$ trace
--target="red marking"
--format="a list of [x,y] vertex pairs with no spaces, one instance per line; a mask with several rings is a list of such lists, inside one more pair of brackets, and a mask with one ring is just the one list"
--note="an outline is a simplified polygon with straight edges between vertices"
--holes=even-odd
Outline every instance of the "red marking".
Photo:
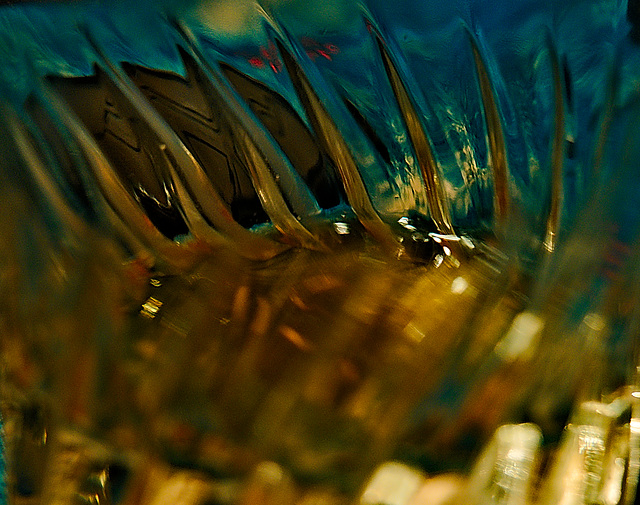
[[308,37],[302,37],[300,41],[310,59],[315,60],[319,55],[326,59],[330,61],[332,60],[331,54],[336,54],[341,51],[338,46],[334,44],[330,43],[325,43],[321,45],[320,43]]
[[[278,73],[282,71],[283,65],[279,57],[279,54],[274,43],[270,42],[268,46],[259,48],[259,56],[252,56],[247,58],[248,62],[255,68],[263,69],[268,65],[274,73]],[[308,57],[313,61],[320,56],[330,61],[332,60],[332,55],[340,52],[340,48],[336,44],[328,43],[322,44],[308,37],[301,37],[300,42],[305,50]]]
[[277,50],[274,43],[270,42],[268,47],[261,47],[259,51],[261,55],[268,64],[271,69],[276,73],[280,72],[282,68],[282,64],[279,58]]
[[324,46],[327,51],[332,54],[335,54],[339,52],[340,51],[338,46],[334,44],[328,43],[327,42]]

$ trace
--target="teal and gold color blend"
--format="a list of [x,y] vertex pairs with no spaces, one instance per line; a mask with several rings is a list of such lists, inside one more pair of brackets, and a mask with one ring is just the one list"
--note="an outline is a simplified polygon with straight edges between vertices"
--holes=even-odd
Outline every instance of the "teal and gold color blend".
[[636,0],[449,0],[305,0],[81,1],[1,2],[0,15],[0,405],[3,432],[0,504],[24,505],[635,505],[640,461],[640,2]]

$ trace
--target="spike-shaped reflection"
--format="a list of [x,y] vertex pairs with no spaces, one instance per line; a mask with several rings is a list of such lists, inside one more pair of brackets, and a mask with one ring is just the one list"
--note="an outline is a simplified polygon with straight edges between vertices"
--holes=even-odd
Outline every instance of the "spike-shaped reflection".
[[[262,207],[260,199],[254,187],[249,168],[245,166],[235,144],[233,118],[215,98],[217,94],[209,80],[192,56],[185,49],[178,48],[186,74],[185,78],[173,72],[147,68],[139,65],[123,64],[126,73],[158,112],[177,134],[205,171],[238,222],[249,228],[269,220]],[[230,66],[224,65],[220,68],[265,127],[272,135],[323,208],[327,209],[340,204],[340,191],[312,136],[292,107],[275,91]],[[306,212],[304,208],[297,207],[297,211]]]
[[254,116],[225,78],[220,68],[202,57],[197,40],[177,20],[170,20],[171,24],[185,43],[189,56],[194,60],[209,86],[207,91],[215,98],[215,102],[227,115],[236,147],[250,171],[253,182],[263,207],[274,225],[290,242],[314,249],[326,249],[320,240],[307,229],[302,221],[319,214],[320,208],[308,188],[292,168],[278,145],[271,136],[257,121]]
[[65,223],[64,230],[68,230],[71,234],[70,239],[75,240],[82,240],[88,231],[87,223],[73,210],[66,200],[58,186],[48,170],[42,157],[37,151],[25,124],[21,121],[16,112],[5,106],[0,106],[0,112],[5,121],[8,134],[15,144],[23,160],[24,167],[31,177],[36,186],[55,215],[61,222]]
[[145,124],[135,117],[114,83],[104,71],[96,67],[95,76],[78,80],[55,79],[51,78],[50,82],[70,104],[97,139],[103,150],[109,157],[126,187],[145,210],[154,225],[166,236],[171,239],[188,234],[189,230],[181,203],[177,201],[172,182],[166,177],[167,169],[160,155],[160,146],[148,131]]
[[[76,134],[72,132],[68,125],[76,119],[65,117],[70,112],[67,106],[46,86],[40,86],[25,104],[25,110],[43,137],[42,144],[51,150],[52,159],[46,170],[52,171],[52,177],[61,179],[65,198],[70,198],[80,204],[82,216],[98,228],[110,234],[123,249],[123,259],[134,260],[148,268],[153,267],[156,259],[149,246],[144,244],[143,233],[129,228],[113,207],[113,202],[104,194],[98,181],[93,175],[94,169],[85,154],[86,150],[81,147]],[[66,194],[67,190],[73,194]]]
[[291,104],[279,93],[228,64],[221,64],[221,69],[225,76],[264,126],[271,134],[293,166],[303,179],[323,209],[329,209],[339,205],[343,198],[343,192],[334,169],[323,154],[317,141]]
[[276,44],[288,73],[316,134],[321,144],[338,169],[349,203],[356,215],[367,231],[387,249],[397,255],[402,254],[402,247],[387,225],[382,220],[374,208],[358,169],[356,162],[353,157],[345,140],[329,114],[326,110],[304,72],[296,60],[286,48],[281,41],[275,40]]
[[509,173],[506,149],[503,129],[491,79],[477,41],[471,30],[466,30],[472,51],[480,92],[485,122],[489,153],[489,161],[493,176],[494,194],[494,218],[496,225],[496,232],[503,232],[509,216],[510,199],[509,188]]
[[411,140],[422,175],[429,204],[430,214],[440,233],[448,235],[455,235],[450,216],[449,205],[445,193],[443,179],[433,153],[430,141],[426,133],[418,112],[383,41],[376,31],[375,37],[380,54],[382,58],[387,75],[395,96],[408,133]]
[[547,219],[545,237],[542,246],[549,252],[556,250],[561,215],[563,188],[563,169],[565,134],[565,121],[564,116],[565,110],[563,79],[561,74],[560,61],[557,50],[549,34],[547,44],[552,67],[554,106],[554,126],[551,153],[551,197],[549,214]]
[[181,51],[186,72],[186,80],[174,73],[124,65],[126,74],[140,90],[160,115],[176,133],[184,145],[194,157],[202,168],[237,222],[248,228],[269,221],[254,188],[248,168],[238,161],[233,148],[233,138],[219,107],[211,103],[211,94],[204,90],[203,77],[198,75],[198,70],[194,61]]
[[[261,259],[270,258],[286,249],[283,245],[249,232],[232,219],[227,208],[216,191],[212,190],[206,175],[191,152],[184,146],[175,132],[149,103],[121,69],[114,66],[104,55],[88,33],[86,33],[105,69],[111,76],[112,81],[127,102],[150,128],[150,132],[156,137],[169,172],[168,184],[173,185],[180,193],[179,201],[188,215],[189,221],[195,234],[215,243],[218,237],[207,225],[198,211],[213,203],[215,207],[205,214],[206,218],[234,238],[239,238],[241,242],[236,244],[242,253],[250,258]],[[248,165],[262,205],[276,228],[293,243],[317,249],[321,245],[292,214],[267,164],[246,130],[232,128],[236,148],[248,159],[257,158],[256,163]],[[317,212],[317,202],[308,197],[306,188],[294,185],[298,199],[306,205],[299,212]],[[286,188],[295,183],[284,177]],[[200,199],[198,193],[203,190],[208,191]],[[241,148],[247,143],[246,150]]]
[[160,261],[167,273],[173,269],[184,270],[191,268],[197,260],[196,250],[200,248],[192,240],[182,245],[164,235],[151,221],[131,192],[124,185],[117,172],[92,135],[75,115],[52,91],[48,96],[58,113],[65,126],[78,144],[102,196],[107,204],[105,207],[111,209],[113,220],[118,232],[122,232],[133,250],[141,255],[148,262],[149,253]]
[[[573,311],[575,291],[598,296],[585,255],[599,255],[608,232],[582,233],[571,275],[581,283],[555,282],[568,292],[548,297],[541,313],[528,312],[518,261],[485,251],[481,239],[469,262],[448,261],[443,253],[429,266],[381,260],[376,246],[323,253],[284,248],[251,227],[271,220],[290,244],[323,248],[308,226],[328,216],[306,173],[250,101],[264,88],[247,75],[215,60],[238,62],[232,48],[208,61],[198,39],[181,30],[185,76],[138,66],[134,77],[98,53],[99,81],[109,92],[109,105],[95,108],[91,98],[76,106],[76,116],[52,95],[55,123],[72,133],[61,144],[85,157],[73,167],[89,172],[96,188],[85,204],[99,206],[130,248],[170,266],[161,272],[180,273],[200,260],[202,248],[208,257],[186,275],[155,278],[145,283],[149,296],[136,305],[132,332],[109,328],[121,286],[98,292],[93,276],[73,271],[87,286],[80,291],[71,284],[59,292],[74,291],[68,322],[53,314],[51,327],[36,335],[49,345],[58,332],[67,338],[60,347],[81,349],[62,363],[55,351],[29,357],[69,390],[80,376],[88,386],[78,388],[92,435],[144,451],[150,448],[161,460],[243,479],[261,458],[278,460],[257,466],[253,481],[233,482],[245,491],[240,503],[334,503],[298,497],[297,485],[325,483],[332,489],[359,485],[366,468],[391,455],[408,417],[418,428],[407,444],[419,459],[432,450],[442,470],[456,463],[448,448],[487,436],[519,405],[520,391],[534,389],[538,365],[552,353],[569,363],[541,395],[556,415],[574,395],[586,374],[599,396],[605,366],[621,365],[608,355],[609,331],[625,315],[600,310],[584,320],[595,331],[558,339],[552,333],[565,316],[548,316],[547,305],[562,313]],[[287,73],[274,79],[292,95],[297,92],[307,117],[292,119],[305,135],[310,170],[338,169],[349,204],[374,238],[398,255],[404,248],[385,223],[391,214],[375,204],[394,182],[365,172],[378,158],[371,145],[399,141],[402,154],[415,148],[438,233],[428,233],[432,223],[412,215],[397,221],[416,238],[428,236],[436,243],[466,239],[454,235],[441,173],[432,149],[454,141],[443,135],[440,144],[422,113],[407,55],[395,54],[409,46],[386,44],[381,34],[398,35],[390,20],[386,29],[357,47],[340,45],[358,57],[363,46],[377,78],[386,75],[391,87],[377,97],[397,101],[404,135],[394,138],[368,130],[366,101],[354,99],[360,91],[326,85],[320,58],[305,57],[305,45],[275,26],[273,53],[284,61]],[[573,474],[560,464],[562,476],[546,505],[581,502],[617,505],[626,474],[626,490],[638,484],[638,405],[619,427],[615,405],[589,403],[615,412],[602,422],[587,413],[567,428],[569,442],[560,450]],[[503,426],[467,489],[467,503],[525,504],[540,436],[532,425]],[[496,233],[504,233],[510,215],[507,149],[513,137],[503,135],[504,114],[489,50],[470,35],[480,93],[488,140],[489,165],[493,171]],[[241,183],[259,219],[241,218],[228,208],[246,201],[226,199],[221,188],[240,172],[212,172],[194,142],[207,141],[205,132],[189,145],[191,112],[224,125],[224,156],[233,150],[244,177]],[[548,251],[555,249],[561,217],[565,98],[557,52],[550,48],[555,122],[551,134],[551,203],[543,242]],[[49,177],[56,174],[24,131],[19,131],[24,161],[60,218],[75,228],[75,216]],[[410,503],[423,477],[404,469],[374,483],[368,502]],[[133,155],[115,166],[117,149],[100,144],[105,131],[119,147],[150,155],[148,165]],[[627,200],[615,222],[626,232],[636,200]],[[102,502],[108,499],[101,486],[88,488],[77,499]],[[597,299],[593,307],[626,308],[625,298]],[[109,121],[103,132],[86,127],[91,113]],[[95,332],[76,322],[81,314],[101,321]],[[152,66],[154,59],[138,53],[129,60]],[[444,108],[466,99],[454,90]],[[264,41],[262,18],[250,28]],[[383,492],[404,479],[403,493]],[[332,222],[346,235],[353,223]],[[153,94],[142,82],[154,72]],[[271,262],[247,262],[237,252]],[[169,34],[164,49],[173,52],[175,39]],[[339,74],[353,58],[329,69]],[[539,242],[526,227],[523,239]],[[14,359],[11,365],[20,372],[24,362]],[[85,352],[85,345],[100,348],[100,353]],[[295,32],[295,21],[280,19]],[[215,246],[231,242],[237,249]],[[390,117],[371,123],[379,127]],[[48,253],[46,246],[31,254]],[[625,283],[611,291],[624,292]]]
[[[97,57],[103,65],[96,67],[95,76],[72,81],[61,77],[52,81],[79,114],[87,125],[102,141],[99,146],[112,156],[116,168],[132,187],[133,193],[147,211],[168,208],[173,211],[174,221],[183,219],[184,232],[190,232],[215,247],[227,242],[227,236],[240,253],[250,258],[263,259],[271,257],[285,249],[282,245],[248,231],[232,218],[228,208],[212,185],[203,169],[173,131],[122,72],[103,57],[96,46]],[[87,101],[78,96],[81,92],[98,93],[98,99],[88,101],[98,108],[107,107],[102,117],[85,105]]]

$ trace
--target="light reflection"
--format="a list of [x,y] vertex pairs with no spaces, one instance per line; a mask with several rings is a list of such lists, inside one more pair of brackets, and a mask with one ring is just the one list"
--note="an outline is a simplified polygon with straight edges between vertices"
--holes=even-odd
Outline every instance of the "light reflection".
[[163,304],[160,300],[155,299],[154,297],[150,297],[144,304],[143,302],[140,312],[141,315],[146,318],[151,319],[155,318]]
[[606,322],[604,318],[600,315],[596,313],[590,313],[585,316],[583,321],[586,326],[591,329],[597,332],[602,331],[606,326]]
[[509,329],[506,334],[496,347],[496,353],[504,359],[508,361],[527,356],[533,351],[544,325],[544,321],[538,316],[530,312],[523,312],[515,317]]
[[350,233],[350,228],[348,224],[343,222],[335,222],[333,225],[336,232],[340,235],[346,235]]
[[425,481],[424,475],[419,471],[413,468],[403,464],[395,462],[389,462],[383,464],[376,470],[366,486],[359,501],[360,505],[377,505],[381,504],[396,505],[407,505],[420,489]]
[[458,277],[453,280],[453,281],[451,285],[451,292],[454,294],[460,294],[464,293],[469,286],[469,284],[467,280],[463,277]]
[[464,236],[463,235],[460,239],[461,243],[467,248],[471,250],[475,249],[475,246],[473,242],[468,238]]
[[418,328],[415,324],[411,323],[405,327],[404,332],[410,338],[418,343],[424,339],[425,333]]
[[417,228],[411,224],[410,225],[410,221],[408,217],[405,216],[398,219],[398,223],[406,229],[410,231],[417,231]]
[[292,328],[288,326],[282,325],[279,330],[280,334],[283,336],[297,348],[303,351],[309,351],[313,350],[314,346],[309,342],[298,332]]
[[602,489],[601,494],[602,503],[605,505],[617,505],[620,501],[622,493],[626,463],[625,459],[617,456],[611,464],[608,475]]

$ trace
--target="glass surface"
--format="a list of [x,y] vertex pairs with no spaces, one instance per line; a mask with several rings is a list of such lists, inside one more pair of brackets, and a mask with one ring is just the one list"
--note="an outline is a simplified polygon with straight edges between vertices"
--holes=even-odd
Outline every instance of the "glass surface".
[[639,270],[640,55],[636,1],[613,0],[548,2],[426,1],[214,1],[19,3],[0,7],[0,283],[1,407],[6,469],[0,502],[55,504],[346,504],[393,505],[486,504],[634,504],[640,465]]

